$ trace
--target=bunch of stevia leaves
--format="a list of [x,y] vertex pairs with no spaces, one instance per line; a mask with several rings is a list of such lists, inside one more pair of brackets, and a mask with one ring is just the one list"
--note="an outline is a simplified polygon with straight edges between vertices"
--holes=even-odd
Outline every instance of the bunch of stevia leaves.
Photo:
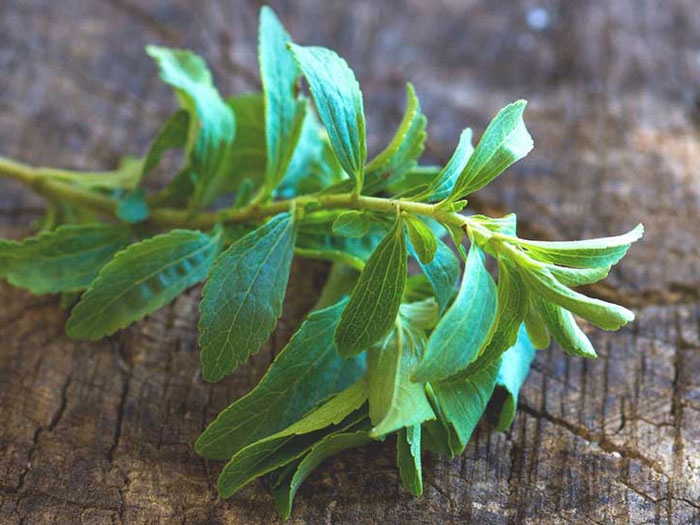
[[[574,319],[574,314],[603,329],[615,330],[634,318],[628,309],[583,295],[569,288],[602,280],[642,233],[641,225],[623,236],[575,242],[540,242],[517,237],[515,214],[499,218],[461,214],[466,196],[487,184],[534,147],[522,119],[526,103],[520,100],[499,111],[473,149],[471,129],[466,129],[445,168],[417,167],[426,137],[426,122],[411,84],[407,85],[406,112],[389,146],[367,163],[362,92],[346,62],[329,49],[294,45],[271,9],[261,9],[259,53],[263,93],[221,98],[203,61],[189,51],[148,47],[164,81],[173,87],[181,108],[165,122],[143,159],[127,159],[115,172],[83,173],[32,167],[0,158],[0,173],[23,181],[47,198],[50,207],[40,226],[45,231],[22,242],[1,241],[0,276],[33,293],[63,293],[67,301],[81,293],[66,325],[69,337],[97,341],[163,306],[194,284],[205,281],[199,320],[202,375],[208,382],[221,380],[260,348],[278,323],[293,255],[333,261],[331,272],[317,305],[272,364],[256,388],[223,411],[198,438],[195,451],[206,458],[228,461],[217,482],[220,496],[227,498],[257,477],[268,473],[278,509],[287,518],[298,486],[320,462],[335,453],[396,433],[397,461],[402,482],[413,494],[422,494],[421,449],[451,456],[462,453],[496,387],[504,392],[494,418],[498,429],[507,428],[513,420],[517,397],[536,349],[548,346],[550,335],[568,354],[595,358],[593,347]],[[162,191],[147,195],[142,184],[170,148],[184,150],[183,167]],[[299,77],[306,78],[320,121],[299,88]],[[448,234],[466,263],[460,280],[460,260],[442,239]],[[498,285],[485,267],[486,255],[497,261]],[[407,277],[407,258],[415,258],[423,274]]]

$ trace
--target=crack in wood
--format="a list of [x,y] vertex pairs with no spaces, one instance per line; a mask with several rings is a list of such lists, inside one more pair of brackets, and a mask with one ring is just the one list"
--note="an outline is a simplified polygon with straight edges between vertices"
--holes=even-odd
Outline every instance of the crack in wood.
[[109,462],[112,463],[122,435],[122,428],[126,407],[127,400],[129,393],[132,376],[129,374],[124,374],[121,394],[117,409],[117,417],[112,442],[106,456]]
[[639,451],[631,448],[617,445],[604,434],[596,435],[596,433],[583,426],[576,425],[553,415],[533,408],[522,402],[518,402],[518,408],[534,418],[543,419],[552,424],[568,431],[592,445],[600,447],[604,451],[610,453],[617,453],[623,458],[637,460],[657,473],[668,479],[671,477],[659,466],[659,463],[649,458]]

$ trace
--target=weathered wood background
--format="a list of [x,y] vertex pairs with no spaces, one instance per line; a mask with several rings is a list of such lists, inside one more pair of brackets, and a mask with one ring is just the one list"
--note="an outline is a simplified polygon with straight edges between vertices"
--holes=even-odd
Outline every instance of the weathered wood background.
[[[425,496],[416,500],[400,488],[391,441],[350,452],[324,465],[301,489],[292,518],[297,522],[652,523],[700,523],[700,5],[697,0],[489,1],[466,0],[354,1],[303,0],[273,3],[296,40],[335,48],[350,61],[363,85],[372,152],[387,141],[402,112],[404,80],[414,81],[430,123],[430,157],[446,160],[462,127],[473,124],[479,134],[498,107],[520,96],[530,99],[526,119],[537,144],[532,155],[474,200],[476,208],[490,213],[515,210],[527,235],[540,238],[575,238],[618,233],[643,220],[648,232],[606,283],[589,291],[635,308],[639,321],[615,334],[590,331],[601,358],[591,361],[569,358],[556,348],[538,353],[513,430],[495,435],[481,430],[462,457],[451,461],[425,457]],[[285,313],[271,344],[233,377],[216,385],[205,384],[197,375],[196,289],[127,331],[95,345],[71,341],[62,334],[66,315],[55,297],[36,297],[0,284],[0,522],[270,522],[276,520],[271,498],[257,482],[230,501],[219,502],[213,487],[220,465],[200,460],[191,449],[197,435],[222,407],[249,389],[301,320],[325,274],[325,265],[296,261]],[[144,154],[151,134],[175,104],[142,49],[147,42],[192,48],[207,57],[223,92],[236,93],[256,88],[257,2],[225,0],[0,0],[0,153],[30,162],[77,168],[112,168],[123,153]],[[0,235],[20,239],[41,211],[41,201],[11,182],[0,181]]]

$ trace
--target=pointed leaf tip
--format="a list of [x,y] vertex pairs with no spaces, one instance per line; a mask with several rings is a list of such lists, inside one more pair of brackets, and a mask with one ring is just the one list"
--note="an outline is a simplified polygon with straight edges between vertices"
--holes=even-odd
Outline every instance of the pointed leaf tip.
[[523,121],[523,113],[527,104],[525,100],[521,99],[502,108],[489,124],[477,146],[455,184],[449,196],[449,200],[457,200],[484,187],[514,163],[527,155],[534,148],[534,142]]

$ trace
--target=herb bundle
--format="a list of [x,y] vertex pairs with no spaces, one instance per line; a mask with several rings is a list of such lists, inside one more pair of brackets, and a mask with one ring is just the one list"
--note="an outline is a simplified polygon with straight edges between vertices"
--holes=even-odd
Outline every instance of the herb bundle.
[[[0,157],[0,175],[21,180],[47,199],[49,209],[38,225],[42,233],[22,241],[0,240],[0,278],[36,294],[62,293],[68,303],[77,298],[66,326],[69,337],[97,341],[145,317],[197,283],[205,282],[200,308],[201,373],[206,381],[220,381],[261,348],[280,318],[293,255],[332,261],[331,272],[316,306],[271,365],[257,386],[218,415],[197,440],[195,451],[205,458],[227,461],[217,482],[221,498],[230,497],[251,481],[266,474],[281,517],[288,518],[296,490],[317,465],[333,454],[395,434],[400,481],[412,494],[422,494],[421,453],[425,449],[452,457],[462,452],[497,388],[500,402],[491,404],[496,429],[507,429],[513,420],[518,396],[536,349],[548,346],[551,338],[570,355],[593,358],[596,352],[573,315],[605,330],[616,330],[634,318],[628,309],[571,290],[603,279],[643,232],[641,225],[621,236],[574,242],[542,242],[519,238],[514,213],[500,218],[463,214],[467,196],[482,188],[530,151],[534,145],[523,121],[525,100],[506,105],[490,123],[475,148],[470,128],[463,131],[451,159],[444,167],[418,166],[426,137],[426,120],[412,85],[407,84],[405,113],[391,142],[375,158],[367,160],[363,99],[358,82],[345,61],[327,48],[296,46],[269,7],[261,10],[259,56],[263,92],[222,98],[203,59],[188,51],[148,46],[162,79],[173,88],[180,107],[162,126],[143,159],[126,158],[115,172],[91,173],[32,167]],[[182,167],[162,190],[147,193],[144,184],[167,150],[184,152]],[[487,257],[497,262],[497,283],[485,266]],[[408,260],[413,259],[422,273],[408,276]],[[299,78],[305,78],[312,98],[301,93]]]

